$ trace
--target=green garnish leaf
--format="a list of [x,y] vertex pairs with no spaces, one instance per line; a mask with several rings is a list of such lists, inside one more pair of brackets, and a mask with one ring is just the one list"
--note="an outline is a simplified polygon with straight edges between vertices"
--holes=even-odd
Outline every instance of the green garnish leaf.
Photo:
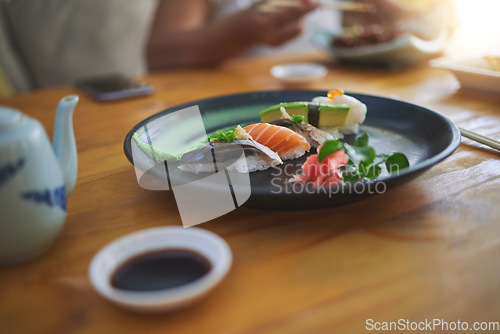
[[357,138],[356,138],[354,146],[361,147],[367,147],[368,145],[369,137],[367,133],[364,133],[363,135]]
[[355,183],[359,182],[360,178],[360,175],[356,172],[346,172],[342,174],[342,179],[344,183]]
[[354,163],[350,158],[347,164],[346,163],[345,169],[342,174],[342,178],[345,183],[355,183],[359,181],[360,179],[360,175],[358,171],[358,169]]
[[390,174],[397,173],[398,173],[401,169],[409,167],[409,162],[406,156],[402,153],[398,152],[394,152],[385,159],[386,168]]
[[345,144],[345,147],[348,154],[353,160],[359,162],[363,162],[367,165],[373,163],[376,157],[376,154],[374,149],[370,146],[361,146],[361,147],[349,145],[350,144]]
[[409,167],[409,163],[407,157],[402,153],[393,151],[380,154],[377,155],[373,147],[369,146],[369,137],[366,133],[356,139],[354,145],[344,144],[345,149],[351,160],[348,162],[346,170],[343,175],[344,182],[370,182],[380,176],[382,172],[381,164],[385,163],[388,173],[393,174],[399,172],[401,169]]
[[371,180],[373,180],[377,178],[380,174],[382,170],[381,171],[381,167],[377,164],[366,164],[362,161],[359,165],[359,172],[362,176]]
[[235,140],[236,138],[236,129],[231,129],[233,130],[230,130],[222,132],[218,130],[216,133],[216,134],[209,136],[209,140],[211,141],[215,141],[229,143]]
[[318,161],[321,162],[327,157],[332,154],[344,148],[344,144],[341,141],[337,140],[328,140],[327,142],[326,140],[318,154]]
[[388,159],[391,155],[395,153],[394,151],[392,151],[388,152],[379,154],[377,154],[377,158],[381,158],[384,161]]
[[291,115],[292,121],[292,122],[294,125],[298,123],[305,122],[305,123],[309,123],[307,119],[304,116],[300,115]]

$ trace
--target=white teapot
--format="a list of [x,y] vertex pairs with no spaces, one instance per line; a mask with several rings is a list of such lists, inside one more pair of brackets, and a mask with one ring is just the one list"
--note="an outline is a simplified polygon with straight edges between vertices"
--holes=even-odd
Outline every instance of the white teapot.
[[74,109],[78,101],[78,96],[67,96],[60,101],[57,109],[52,147],[44,129],[40,122],[13,109],[0,107],[0,265],[7,265],[26,261],[35,258],[47,250],[62,227],[66,217],[66,198],[74,188],[77,174],[77,156],[72,117]]

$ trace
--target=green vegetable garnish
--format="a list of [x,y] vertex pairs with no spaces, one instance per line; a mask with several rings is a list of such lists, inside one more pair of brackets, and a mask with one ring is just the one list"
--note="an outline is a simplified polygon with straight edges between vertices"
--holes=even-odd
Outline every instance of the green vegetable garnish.
[[399,172],[401,169],[409,167],[409,162],[407,158],[403,153],[397,152],[389,152],[380,154],[376,154],[375,149],[368,145],[369,137],[366,133],[356,139],[354,145],[344,144],[345,149],[351,159],[347,165],[346,170],[343,174],[343,181],[347,183],[353,183],[361,181],[368,181],[376,179],[381,174],[382,170],[380,165],[385,164],[387,171],[391,174]]
[[332,154],[344,148],[344,143],[338,140],[328,140],[327,142],[326,140],[318,154],[318,161],[321,162],[327,157]]
[[292,122],[294,125],[298,123],[305,122],[305,123],[309,123],[307,119],[305,119],[307,118],[301,115],[291,115],[292,121]]
[[362,162],[366,165],[369,165],[375,161],[376,155],[375,150],[370,146],[364,146],[350,145],[346,143],[345,146],[347,152],[350,157],[355,161]]
[[368,145],[369,137],[366,133],[356,139],[354,145],[350,145],[337,140],[330,140],[325,142],[318,154],[318,161],[321,162],[330,155],[342,149],[349,155],[350,159],[344,168],[343,175],[343,180],[345,183],[368,182],[375,179],[381,174],[382,170],[380,165],[385,164],[387,171],[391,174],[399,172],[401,169],[409,167],[409,162],[407,158],[403,153],[395,152],[382,153],[377,155],[373,147]]
[[233,130],[229,130],[222,132],[218,130],[214,135],[209,136],[209,140],[211,141],[215,141],[229,143],[235,140],[236,138],[236,129],[231,129]]
[[367,147],[368,145],[369,137],[367,133],[364,133],[364,134],[356,138],[354,146],[361,147]]
[[387,169],[391,174],[395,172],[399,172],[400,169],[409,167],[409,162],[406,156],[402,153],[398,152],[394,152],[385,159],[385,164]]
[[359,164],[358,171],[360,176],[368,179],[372,180],[378,177],[382,171],[380,166],[378,165],[380,164],[366,164],[365,162],[361,161]]

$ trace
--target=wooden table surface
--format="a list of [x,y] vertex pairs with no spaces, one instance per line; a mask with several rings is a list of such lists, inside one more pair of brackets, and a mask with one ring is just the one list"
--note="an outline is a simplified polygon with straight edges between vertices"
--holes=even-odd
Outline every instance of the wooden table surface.
[[[138,186],[134,170],[123,153],[123,138],[136,123],[168,107],[202,98],[232,93],[285,88],[268,74],[272,65],[294,60],[325,62],[330,67],[326,79],[299,88],[330,89],[336,88],[403,99],[441,112],[465,128],[500,140],[500,96],[462,90],[452,75],[445,71],[424,65],[400,70],[373,69],[331,64],[325,56],[314,53],[300,56],[236,60],[216,69],[165,72],[146,76],[157,90],[153,96],[109,103],[96,103],[81,94],[74,118],[79,161],[77,185],[68,202],[68,216],[65,225],[49,251],[35,261],[0,269],[0,333],[365,333],[368,319],[379,322],[404,320],[417,321],[440,319],[450,322],[500,321],[500,153],[465,138],[454,154],[412,181],[369,199],[342,207],[310,211],[274,212],[241,208],[199,227],[215,232],[226,240],[233,251],[234,263],[226,279],[207,297],[195,305],[174,313],[153,316],[131,313],[111,305],[94,291],[87,276],[88,264],[99,249],[120,236],[151,227],[181,224],[174,198],[169,192],[147,191]],[[40,120],[51,136],[56,105],[61,97],[79,92],[69,86],[37,91],[0,100],[0,104],[16,108]]]

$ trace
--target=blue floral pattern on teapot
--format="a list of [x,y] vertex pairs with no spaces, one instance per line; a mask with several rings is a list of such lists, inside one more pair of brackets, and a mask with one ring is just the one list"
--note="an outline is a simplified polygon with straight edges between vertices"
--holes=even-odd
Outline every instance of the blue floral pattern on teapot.
[[78,96],[68,96],[61,100],[57,109],[52,146],[43,127],[40,122],[13,109],[0,107],[0,265],[6,265],[30,260],[40,255],[48,249],[61,229],[66,218],[66,196],[70,194],[75,185],[77,173],[77,152],[73,130],[72,115],[78,100]]

